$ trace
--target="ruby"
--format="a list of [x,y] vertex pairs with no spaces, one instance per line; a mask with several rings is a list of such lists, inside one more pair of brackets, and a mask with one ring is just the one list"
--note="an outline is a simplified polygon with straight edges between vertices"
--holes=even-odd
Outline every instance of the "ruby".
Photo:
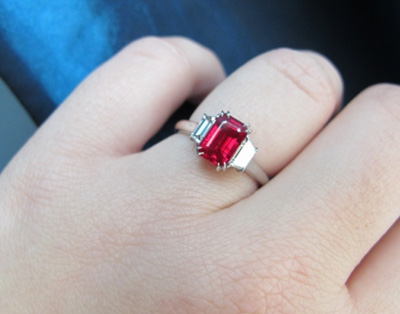
[[228,164],[247,135],[247,127],[243,125],[243,123],[223,112],[221,115],[217,117],[215,122],[201,142],[199,144],[199,151],[202,157],[208,160],[215,165],[225,166],[223,164]]

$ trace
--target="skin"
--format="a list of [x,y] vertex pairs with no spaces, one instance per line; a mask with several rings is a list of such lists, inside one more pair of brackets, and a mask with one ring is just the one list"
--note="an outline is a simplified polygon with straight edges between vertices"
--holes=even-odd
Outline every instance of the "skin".
[[[0,313],[205,313],[209,314],[262,313],[396,313],[400,311],[400,227],[397,221],[400,211],[400,87],[383,83],[366,89],[341,111],[342,81],[335,67],[324,57],[312,52],[281,49],[265,53],[251,60],[227,78],[217,57],[209,50],[187,39],[175,38],[145,38],[132,43],[90,75],[55,112],[12,160],[0,176]],[[248,176],[232,170],[217,173],[212,165],[195,155],[193,143],[178,133],[142,152],[142,147],[186,98],[201,102],[190,119],[198,121],[203,113],[213,114],[229,109],[238,120],[252,123],[252,140],[260,149],[254,158],[273,180],[261,188]]]

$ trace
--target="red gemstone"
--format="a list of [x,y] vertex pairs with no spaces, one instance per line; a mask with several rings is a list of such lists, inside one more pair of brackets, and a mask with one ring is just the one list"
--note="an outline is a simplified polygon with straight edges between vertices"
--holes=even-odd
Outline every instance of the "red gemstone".
[[223,113],[217,119],[204,138],[199,144],[199,152],[203,152],[201,156],[216,165],[220,164],[222,166],[230,161],[247,135],[247,127],[243,126],[243,123]]

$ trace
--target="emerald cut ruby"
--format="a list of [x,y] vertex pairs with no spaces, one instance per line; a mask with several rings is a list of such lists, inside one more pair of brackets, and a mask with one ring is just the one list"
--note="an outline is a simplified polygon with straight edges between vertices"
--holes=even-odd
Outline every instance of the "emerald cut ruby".
[[243,123],[226,113],[223,113],[218,116],[213,124],[205,136],[199,144],[199,152],[203,158],[208,160],[215,165],[219,166],[227,165],[234,155],[242,143],[246,139],[247,133],[247,126],[244,126]]

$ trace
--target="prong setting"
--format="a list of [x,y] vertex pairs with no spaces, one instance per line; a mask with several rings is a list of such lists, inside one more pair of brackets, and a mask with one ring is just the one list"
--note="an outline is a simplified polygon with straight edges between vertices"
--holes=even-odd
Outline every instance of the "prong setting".
[[202,151],[202,147],[200,146],[198,146],[196,147],[197,155],[200,156],[204,154],[204,151]]
[[220,164],[222,163],[217,163],[217,165],[216,170],[219,171],[226,171],[228,167],[229,168],[230,166],[231,165],[225,162],[224,163]]

